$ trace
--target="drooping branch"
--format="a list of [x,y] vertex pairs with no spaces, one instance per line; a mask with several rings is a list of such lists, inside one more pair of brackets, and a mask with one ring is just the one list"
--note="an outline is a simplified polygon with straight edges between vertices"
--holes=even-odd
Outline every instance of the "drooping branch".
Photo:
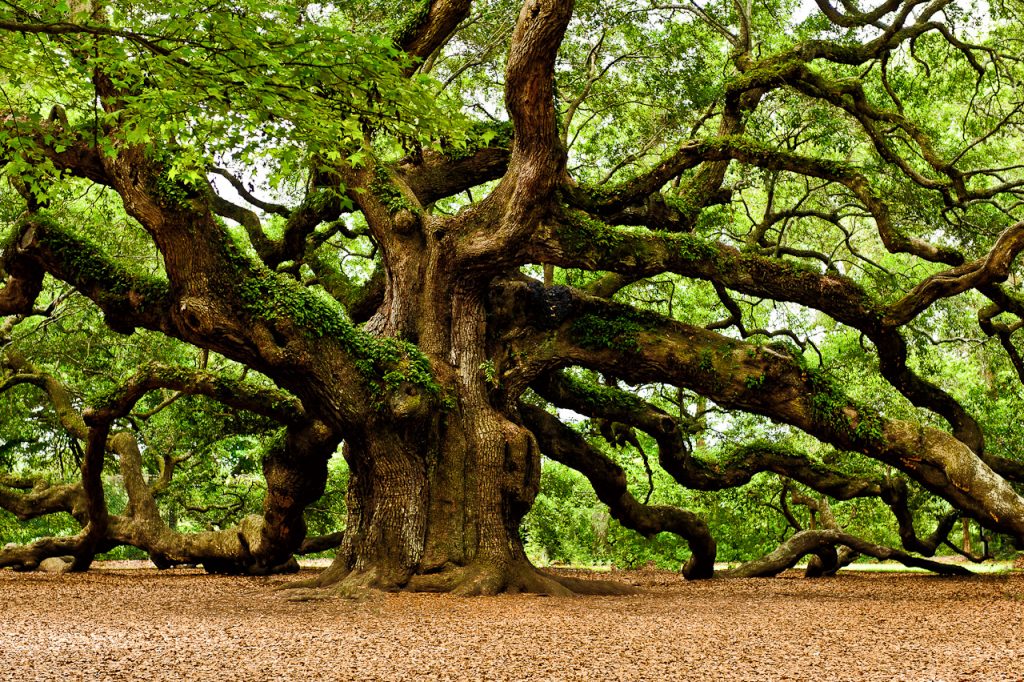
[[584,383],[560,372],[553,372],[534,381],[531,386],[539,395],[555,405],[587,416],[622,423],[639,429],[654,437],[659,449],[659,463],[681,486],[699,490],[721,490],[746,484],[758,473],[771,472],[800,483],[837,500],[871,497],[879,498],[892,510],[904,550],[928,556],[933,555],[960,515],[955,512],[943,516],[932,533],[924,539],[918,537],[914,525],[914,516],[908,505],[909,494],[906,482],[900,477],[857,477],[832,469],[779,442],[754,441],[736,447],[716,460],[708,461],[694,455],[686,439],[690,425],[631,393],[617,388]]
[[45,538],[26,546],[0,550],[0,565],[33,568],[43,559],[51,556],[70,555],[73,559],[70,570],[85,571],[108,536],[110,525],[102,482],[103,459],[107,449],[108,424],[90,425],[72,406],[68,390],[50,375],[41,372],[16,353],[8,351],[3,354],[4,367],[16,370],[25,382],[37,385],[46,391],[63,425],[72,436],[86,441],[85,453],[80,464],[81,480],[78,484],[53,486],[41,481],[36,483],[30,493],[15,493],[3,487],[24,488],[23,482],[6,478],[0,481],[0,507],[13,512],[21,518],[29,518],[62,511],[70,513],[82,526],[82,531],[72,538]]
[[613,187],[602,186],[594,188],[581,187],[568,189],[567,195],[569,203],[573,206],[600,216],[612,216],[627,212],[630,207],[641,205],[650,197],[656,194],[666,183],[680,175],[685,171],[694,168],[704,161],[703,148],[704,142],[697,140],[690,140],[681,144],[673,153],[650,170],[629,181]]
[[93,139],[88,139],[86,135],[69,127],[63,110],[58,106],[53,109],[48,119],[38,123],[30,123],[26,117],[15,116],[0,118],[0,131],[8,141],[0,150],[0,169],[4,167],[17,156],[33,158],[39,156],[47,160],[54,170],[90,180],[100,185],[108,186],[111,180],[103,161],[103,157]]
[[786,151],[772,149],[739,136],[714,139],[704,143],[700,153],[709,160],[732,159],[755,166],[771,170],[785,171],[838,183],[851,192],[872,215],[878,234],[886,248],[893,253],[908,253],[928,261],[944,263],[956,266],[964,261],[963,255],[951,248],[933,245],[920,239],[902,234],[893,226],[888,205],[873,187],[865,175],[846,163],[803,156]]
[[918,537],[914,523],[914,515],[908,506],[909,493],[907,484],[900,478],[894,478],[887,481],[888,484],[883,492],[882,499],[891,509],[898,523],[898,530],[902,546],[908,551],[913,552],[926,556],[933,556],[938,548],[946,539],[953,526],[960,517],[959,512],[954,510],[938,518],[935,527],[927,537]]
[[208,371],[165,365],[153,362],[141,368],[113,392],[103,399],[102,409],[110,414],[112,419],[127,416],[136,403],[148,392],[162,388],[171,389],[187,395],[205,395],[227,405],[272,418],[284,424],[298,425],[307,419],[302,403],[289,394],[279,390],[256,386],[248,382]]
[[88,437],[88,428],[75,404],[72,394],[65,385],[56,379],[53,375],[43,371],[27,359],[23,354],[12,348],[7,348],[0,355],[0,368],[13,372],[0,387],[0,392],[18,384],[31,384],[43,390],[64,430],[75,439],[85,441]]
[[88,569],[108,534],[110,515],[107,506],[102,479],[108,437],[110,433],[111,421],[93,420],[87,409],[82,416],[89,429],[84,456],[81,463],[81,479],[86,511],[87,522],[82,531],[82,542],[73,554],[74,558],[71,569],[75,571],[84,571]]
[[1024,220],[1011,226],[1002,233],[984,257],[944,272],[937,273],[927,278],[888,309],[886,322],[893,326],[900,326],[909,322],[939,299],[954,296],[970,289],[980,289],[1006,280],[1013,262],[1024,247]]
[[659,463],[678,483],[686,488],[711,491],[741,486],[749,482],[757,473],[768,471],[787,477],[840,500],[881,496],[886,484],[882,481],[852,477],[815,462],[784,445],[766,442],[749,443],[733,450],[725,461],[710,462],[694,456],[685,440],[686,426],[664,411],[623,390],[587,384],[574,380],[562,373],[552,373],[533,382],[531,386],[537,393],[557,406],[589,416],[602,418],[636,427],[654,437],[659,447]]
[[[100,406],[88,411],[84,416],[91,424],[111,424],[115,419],[127,415],[141,397],[154,388],[173,388],[185,392],[209,395],[222,403],[272,417],[290,425],[284,437],[271,445],[263,461],[268,490],[263,518],[248,521],[248,534],[239,531],[238,540],[241,557],[236,553],[221,557],[215,553],[225,549],[219,545],[214,554],[205,559],[215,571],[223,572],[235,565],[258,571],[271,570],[283,564],[304,539],[305,527],[302,515],[304,507],[322,494],[326,479],[326,461],[337,444],[338,437],[322,423],[306,419],[300,403],[286,394],[260,389],[208,373],[151,365],[128,380]],[[157,520],[151,492],[141,481],[140,455],[133,439],[118,452],[125,463],[126,487],[136,496],[133,504],[145,521],[153,525]],[[154,537],[144,537],[149,550],[171,561],[183,552],[171,552],[172,548],[183,543],[166,529]],[[146,528],[137,525],[133,529],[137,535]],[[201,542],[192,553],[203,552]]]
[[[14,514],[18,519],[23,521],[59,512],[68,512],[83,526],[87,521],[84,496],[81,484],[54,484],[44,479],[34,479],[27,481],[15,482],[0,474],[0,508]],[[26,492],[15,492],[23,489]]]
[[[215,350],[267,373],[298,394],[319,394],[314,404],[331,406],[335,418],[360,421],[369,401],[357,399],[338,403],[337,382],[344,382],[353,396],[367,389],[367,369],[404,353],[382,353],[382,342],[355,328],[344,312],[328,303],[290,278],[271,272],[239,251],[223,228],[196,200],[171,204],[155,195],[153,187],[137,180],[140,174],[157,172],[149,160],[132,159],[128,150],[116,159],[118,191],[153,237],[162,254],[168,280],[136,275],[107,257],[101,249],[62,227],[45,212],[26,216],[19,226],[15,249],[7,260],[9,270],[13,259],[28,261],[76,287],[102,309],[109,327],[126,333],[138,326],[160,331],[204,348]],[[307,357],[322,358],[313,368],[300,360]],[[291,339],[288,353],[280,346],[282,339]],[[378,358],[366,364],[366,354]],[[319,366],[321,380],[313,379]],[[303,352],[292,352],[299,346],[306,348]]]
[[42,538],[29,544],[0,549],[0,568],[11,567],[17,570],[31,570],[35,568],[45,559],[52,557],[74,555],[82,545],[82,538],[80,534],[75,536]]
[[612,228],[578,214],[572,214],[533,241],[522,257],[525,262],[545,262],[567,267],[583,267],[594,270],[605,270],[636,278],[670,272],[713,282],[745,294],[796,303],[818,310],[864,333],[877,347],[882,375],[898,390],[916,405],[936,412],[952,424],[955,436],[979,454],[984,454],[983,434],[975,419],[947,392],[913,372],[907,365],[908,347],[899,330],[900,319],[889,314],[894,310],[877,302],[853,280],[831,272],[819,273],[796,267],[784,261],[742,252],[737,249],[689,235],[641,234]]
[[[322,494],[326,478],[326,461],[337,445],[337,436],[323,424],[305,419],[301,403],[283,392],[261,388],[204,371],[194,371],[152,364],[140,370],[99,406],[81,413],[72,405],[68,389],[54,377],[39,370],[21,356],[9,350],[4,354],[7,366],[16,371],[15,378],[43,388],[70,435],[87,440],[80,484],[54,486],[7,477],[0,478],[0,506],[25,518],[61,511],[70,512],[84,527],[73,543],[47,540],[0,552],[0,564],[30,568],[54,552],[75,556],[73,570],[86,570],[96,552],[124,543],[147,551],[160,567],[184,563],[202,563],[213,572],[273,573],[294,568],[291,554],[299,549],[305,537],[304,508]],[[262,462],[268,490],[262,517],[246,517],[238,528],[187,535],[172,531],[161,518],[154,495],[170,473],[165,471],[157,481],[148,482],[143,472],[141,451],[135,435],[128,431],[109,432],[115,420],[126,415],[147,392],[158,388],[172,388],[190,394],[208,395],[222,403],[274,418],[290,425],[285,434],[271,443]],[[109,515],[99,478],[105,453],[116,454],[129,503],[123,515]],[[14,492],[32,486],[31,493]],[[320,544],[334,540],[326,537]]]
[[[702,162],[719,162],[733,160],[765,169],[784,171],[837,183],[847,188],[872,215],[879,235],[888,250],[894,253],[908,253],[930,261],[959,265],[965,260],[960,253],[947,247],[938,247],[916,238],[900,234],[892,224],[888,205],[872,187],[866,176],[846,163],[810,157],[768,147],[739,135],[732,134],[704,140],[693,140],[683,143],[674,155],[651,171],[619,187],[608,189],[570,191],[570,205],[581,208],[597,216],[614,217],[628,207],[642,202],[657,191],[670,179]],[[660,227],[655,216],[650,227]]]
[[537,439],[543,452],[553,459],[580,472],[588,478],[600,500],[608,506],[612,516],[625,526],[649,537],[661,532],[671,532],[683,538],[689,543],[692,555],[683,572],[688,579],[703,579],[713,577],[716,545],[705,522],[692,512],[673,507],[641,504],[627,489],[625,472],[618,465],[587,443],[584,439],[541,408],[521,403],[518,411]]
[[304,555],[327,551],[334,549],[341,545],[344,536],[344,532],[336,532],[319,536],[311,537],[305,539],[295,554]]
[[843,2],[846,13],[841,12],[826,0],[816,0],[816,5],[831,22],[839,26],[850,28],[873,25],[883,17],[897,10],[903,0],[887,0],[869,12],[858,11],[853,3]]
[[226,169],[211,166],[210,171],[224,178],[246,202],[268,213],[274,214],[287,219],[291,213],[291,209],[283,205],[262,200],[254,196],[242,181]]
[[[211,185],[207,190],[206,195],[211,211],[240,224],[245,230],[250,242],[260,259],[267,267],[276,268],[286,261],[302,262],[308,253],[321,243],[313,239],[316,228],[327,222],[338,220],[343,211],[338,185],[335,180],[330,187],[315,186],[310,188],[303,201],[293,208],[262,202],[248,193],[242,197],[268,211],[285,218],[281,236],[277,238],[270,237],[264,229],[259,216],[256,212],[228,201],[216,193]],[[225,170],[214,167],[212,171],[226,177],[236,190],[242,184]],[[333,175],[329,173],[320,173],[324,180]]]

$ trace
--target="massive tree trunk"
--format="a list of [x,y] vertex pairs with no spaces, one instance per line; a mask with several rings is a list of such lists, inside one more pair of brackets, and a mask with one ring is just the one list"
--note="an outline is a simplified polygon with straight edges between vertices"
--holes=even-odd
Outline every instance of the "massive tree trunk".
[[347,498],[349,513],[344,541],[332,568],[319,579],[321,586],[345,578],[348,582],[386,588],[453,589],[466,594],[529,589],[554,590],[554,585],[543,586],[528,564],[518,532],[520,521],[538,492],[540,457],[531,435],[487,405],[459,404],[444,414],[418,422],[423,427],[396,431],[391,423],[368,424],[376,432],[347,440],[345,454],[352,471]]
[[[432,399],[412,384],[392,386],[360,429],[347,431],[344,454],[351,472],[347,498],[348,518],[344,541],[332,566],[316,584],[364,585],[388,589],[453,590],[461,594],[490,594],[502,591],[566,592],[559,582],[534,570],[527,559],[519,533],[520,523],[539,490],[540,452],[533,434],[520,424],[513,405],[505,404],[507,397],[495,388],[489,371],[488,314],[481,286],[468,286],[457,269],[450,266],[451,245],[443,239],[428,245],[417,239],[409,250],[397,243],[389,256],[405,264],[404,277],[389,275],[382,307],[366,326],[379,334],[416,339],[444,386],[443,394]],[[409,271],[423,273],[423,277],[407,279]],[[429,217],[423,231],[430,234]],[[408,267],[418,260],[423,267]]]

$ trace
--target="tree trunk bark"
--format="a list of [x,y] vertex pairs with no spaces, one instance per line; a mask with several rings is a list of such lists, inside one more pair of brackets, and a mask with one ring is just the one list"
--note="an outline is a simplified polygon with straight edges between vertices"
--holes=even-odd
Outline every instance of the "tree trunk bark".
[[345,453],[351,472],[347,498],[348,520],[343,542],[332,566],[315,581],[316,586],[370,587],[389,590],[451,591],[462,595],[492,594],[504,591],[531,591],[562,594],[571,591],[554,578],[540,573],[528,562],[519,533],[520,523],[539,489],[540,453],[531,434],[492,407],[461,400],[458,408],[417,423],[417,427],[396,430],[383,419],[362,435],[347,439]]

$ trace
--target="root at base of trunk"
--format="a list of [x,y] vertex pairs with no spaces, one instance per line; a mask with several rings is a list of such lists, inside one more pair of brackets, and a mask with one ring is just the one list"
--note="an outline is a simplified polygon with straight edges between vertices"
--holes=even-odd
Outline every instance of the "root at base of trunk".
[[594,595],[624,595],[638,593],[636,588],[613,581],[580,579],[546,573],[524,562],[494,563],[476,562],[467,566],[446,566],[438,572],[414,575],[402,584],[382,579],[383,572],[373,569],[343,573],[327,570],[315,579],[284,584],[279,589],[287,591],[290,600],[301,601],[330,598],[362,599],[375,591],[398,591],[450,593],[457,596],[487,596],[505,593],[528,593],[553,596]]

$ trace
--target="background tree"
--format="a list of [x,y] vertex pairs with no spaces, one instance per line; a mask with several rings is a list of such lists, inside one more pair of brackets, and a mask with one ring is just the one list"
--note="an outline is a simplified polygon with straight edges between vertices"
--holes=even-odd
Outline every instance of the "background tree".
[[[27,432],[3,454],[14,470],[2,480],[0,505],[22,516],[68,510],[82,531],[2,551],[0,564],[31,566],[47,555],[71,554],[78,569],[109,545],[132,544],[164,564],[199,561],[212,570],[262,572],[286,570],[308,534],[303,510],[324,494],[330,456],[341,444],[348,469],[345,530],[333,564],[314,584],[490,593],[610,589],[537,572],[527,558],[519,526],[539,493],[542,454],[584,474],[615,520],[647,536],[670,531],[689,543],[688,578],[710,578],[718,547],[703,515],[652,496],[656,475],[697,491],[728,490],[765,471],[781,479],[774,507],[796,535],[732,575],[770,574],[813,552],[814,572],[831,572],[858,552],[951,571],[929,560],[961,516],[1017,542],[1024,538],[1024,505],[1015,424],[1024,369],[1014,335],[1022,324],[1016,256],[1023,246],[1019,4],[996,4],[983,13],[950,1],[889,0],[875,7],[730,2],[680,5],[437,0],[408,6],[384,1],[319,5],[6,2],[2,35],[5,246],[1,295],[8,427]],[[218,442],[223,463],[234,447],[250,458],[258,441],[266,487],[262,512],[227,530],[180,534],[158,507],[175,467]],[[875,498],[890,510],[901,550],[858,535],[840,503]],[[48,487],[22,474],[27,456],[62,443],[73,453],[81,480]],[[117,459],[128,501],[124,511],[106,503],[102,472],[106,459]],[[645,475],[631,483],[617,453],[634,453]],[[54,415],[30,434],[43,394]],[[101,340],[109,362],[76,349]],[[936,518],[922,538],[913,523]]]

